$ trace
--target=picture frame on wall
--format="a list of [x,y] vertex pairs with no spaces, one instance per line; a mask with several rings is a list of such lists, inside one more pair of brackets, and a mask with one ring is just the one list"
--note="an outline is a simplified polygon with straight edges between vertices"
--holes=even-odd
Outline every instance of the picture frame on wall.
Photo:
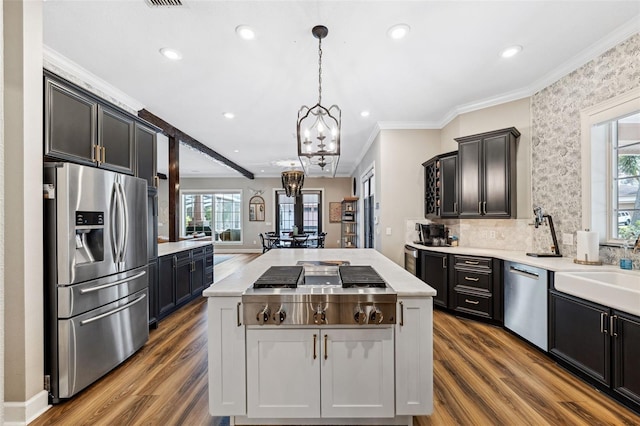
[[330,202],[329,205],[329,222],[332,223],[336,223],[341,222],[341,203],[339,202]]

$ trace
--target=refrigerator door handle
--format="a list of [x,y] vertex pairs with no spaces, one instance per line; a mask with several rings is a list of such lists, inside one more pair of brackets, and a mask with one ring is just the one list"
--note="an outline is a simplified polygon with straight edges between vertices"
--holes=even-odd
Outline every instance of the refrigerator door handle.
[[117,264],[119,257],[119,250],[118,243],[119,241],[116,228],[117,228],[117,217],[118,211],[119,197],[117,188],[117,184],[118,183],[114,182],[112,192],[110,206],[109,216],[110,234],[110,238],[113,257],[113,261]]
[[80,294],[84,294],[93,292],[101,290],[107,288],[111,287],[131,281],[141,277],[145,275],[147,271],[143,271],[139,273],[130,277],[105,284],[92,287],[86,288],[79,290]]
[[121,198],[122,216],[121,214],[122,222],[122,228],[123,232],[121,245],[120,252],[120,261],[123,262],[125,261],[125,257],[128,241],[128,231],[129,223],[128,225],[129,211],[126,197],[122,183],[119,183],[120,193]]
[[120,307],[104,313],[88,319],[81,321],[79,325],[85,325],[90,323],[104,318],[124,310],[146,298],[146,294],[142,294],[141,296],[130,302]]

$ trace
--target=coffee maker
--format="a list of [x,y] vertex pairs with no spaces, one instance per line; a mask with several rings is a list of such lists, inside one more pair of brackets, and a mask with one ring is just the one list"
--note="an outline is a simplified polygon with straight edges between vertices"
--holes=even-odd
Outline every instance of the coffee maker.
[[420,224],[420,244],[426,245],[428,246],[443,245],[447,244],[447,238],[445,225],[439,224],[429,223],[431,224]]

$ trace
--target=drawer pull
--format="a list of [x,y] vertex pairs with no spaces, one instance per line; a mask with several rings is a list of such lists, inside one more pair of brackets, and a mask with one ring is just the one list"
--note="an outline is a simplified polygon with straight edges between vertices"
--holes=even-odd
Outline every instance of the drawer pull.
[[463,278],[467,281],[470,281],[475,282],[479,281],[479,278],[475,278],[466,276]]
[[471,304],[473,305],[477,305],[481,302],[477,301],[472,301],[468,299],[465,299],[465,303]]
[[473,261],[465,260],[465,264],[476,265],[477,265],[481,262],[477,261]]
[[404,326],[404,310],[403,301],[401,301],[399,302],[400,306],[400,326]]
[[242,325],[240,311],[241,306],[241,302],[238,302],[237,305],[236,309],[237,319],[237,326],[239,327]]
[[315,360],[317,357],[317,334],[313,334],[313,359]]

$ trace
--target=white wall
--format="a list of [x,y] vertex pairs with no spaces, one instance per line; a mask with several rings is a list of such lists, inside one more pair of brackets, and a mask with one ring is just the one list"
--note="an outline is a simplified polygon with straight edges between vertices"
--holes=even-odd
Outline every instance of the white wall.
[[5,421],[26,422],[46,408],[47,395],[43,388],[44,355],[43,346],[43,313],[42,180],[42,118],[43,104],[42,81],[42,3],[37,1],[4,1],[3,5],[4,43],[4,139],[12,142],[5,145],[5,180],[8,184],[4,188],[5,206],[4,241],[11,241],[11,250],[5,252],[5,314],[10,320],[4,336],[4,377]]
[[[4,179],[5,170],[4,163],[5,159],[4,132],[4,42],[3,8],[0,6],[0,98],[3,102],[0,102],[0,401],[4,401],[4,355],[5,351],[4,338],[4,318],[5,292],[4,288],[5,268],[4,256],[5,248],[5,202]],[[0,424],[4,424],[4,404],[0,404]]]
[[[356,196],[360,197],[358,205],[359,235],[358,237],[359,243],[358,247],[364,247],[363,207],[362,190],[362,178],[364,174],[369,172],[373,167],[374,173],[374,186],[373,191],[374,197],[374,216],[380,221],[381,210],[375,207],[380,205],[383,196],[380,183],[384,174],[380,166],[381,161],[380,157],[381,133],[378,134],[354,171],[353,175],[356,179]],[[374,248],[379,251],[382,251],[380,232],[380,227],[379,222],[374,225]]]

